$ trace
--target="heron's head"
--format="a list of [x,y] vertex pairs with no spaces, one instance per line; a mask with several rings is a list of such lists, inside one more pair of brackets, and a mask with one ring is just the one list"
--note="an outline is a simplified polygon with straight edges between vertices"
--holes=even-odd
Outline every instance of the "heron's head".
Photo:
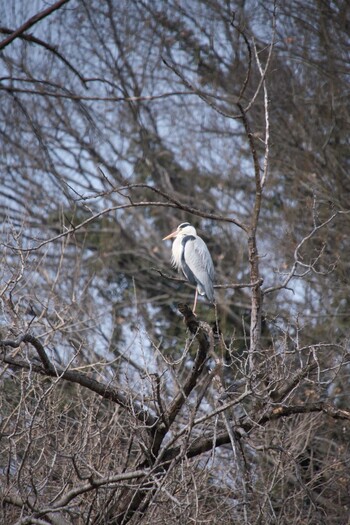
[[171,233],[165,237],[164,236],[163,240],[167,240],[173,238],[175,238],[179,236],[196,235],[196,230],[190,223],[186,222],[179,225],[176,230]]

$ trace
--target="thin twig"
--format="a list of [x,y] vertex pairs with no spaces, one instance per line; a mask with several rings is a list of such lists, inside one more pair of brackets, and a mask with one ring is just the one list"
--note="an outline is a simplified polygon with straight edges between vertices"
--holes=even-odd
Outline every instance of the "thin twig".
[[[60,60],[80,79],[83,85],[87,88],[86,81],[84,78],[76,68],[58,51],[56,47],[51,45],[44,41],[32,35],[21,34],[17,36],[23,40],[33,43],[42,47],[46,49],[56,56]],[[33,94],[44,95],[45,92],[37,91],[23,90],[16,88],[12,86],[7,86],[1,85],[0,89],[27,93],[31,92]],[[8,28],[0,27],[0,33],[8,34],[13,35],[14,31]],[[66,94],[61,96],[65,98],[69,98]],[[54,96],[54,94],[46,93],[49,96]],[[25,79],[28,82],[32,82],[32,80]],[[10,81],[15,80],[11,78]]]
[[269,51],[266,63],[258,85],[255,92],[248,105],[244,109],[245,113],[249,112],[252,107],[253,106],[262,86],[264,81],[271,61],[273,48],[275,43],[276,23],[276,2],[274,2],[273,16],[272,21],[272,35],[271,42],[269,46]]
[[268,173],[269,149],[270,126],[269,123],[269,103],[266,82],[264,77],[265,73],[262,68],[255,42],[253,39],[253,44],[255,56],[258,67],[260,74],[263,79],[264,102],[265,122],[265,136],[264,145],[265,143],[264,153],[263,174],[261,180],[261,188],[263,189],[267,179]]
[[[303,263],[300,259],[299,252],[303,245],[309,240],[320,230],[326,226],[334,220],[338,215],[345,214],[349,214],[350,210],[346,211],[339,211],[339,210],[334,213],[326,220],[317,226],[315,226],[308,235],[307,235],[299,242],[294,251],[294,262],[291,269],[286,276],[283,282],[279,285],[274,286],[267,288],[262,293],[267,294],[278,291],[282,289],[287,289],[288,284],[292,278],[302,278],[312,271],[315,263],[319,258],[319,256],[313,264],[309,264]],[[301,274],[296,274],[296,272],[298,265],[307,269]]]
[[[88,96],[71,93],[60,93],[58,92],[19,88],[12,86],[2,84],[0,86],[0,90],[11,92],[15,92],[43,96],[73,100],[84,101],[120,102],[139,102],[146,101],[148,102],[176,96],[193,96],[198,94],[191,91],[172,91],[154,95],[132,96],[128,97],[124,96]],[[61,58],[75,73],[79,75],[72,65],[67,62],[56,50],[55,54]],[[81,77],[82,82],[86,83],[89,80]],[[57,86],[57,89],[62,89],[62,86]],[[49,45],[45,46],[51,50]],[[56,48],[52,48],[53,51]],[[41,83],[43,81],[37,81]]]

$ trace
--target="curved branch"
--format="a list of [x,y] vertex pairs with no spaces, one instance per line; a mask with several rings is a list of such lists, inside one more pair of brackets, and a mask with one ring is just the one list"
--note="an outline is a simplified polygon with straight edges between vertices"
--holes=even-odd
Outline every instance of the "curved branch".
[[130,203],[117,205],[104,209],[88,218],[79,224],[71,227],[57,235],[41,242],[35,246],[30,248],[19,248],[3,243],[3,245],[15,251],[30,252],[38,250],[44,246],[67,236],[75,233],[99,218],[113,211],[139,207],[165,207],[184,210],[194,215],[212,219],[218,221],[232,223],[246,231],[246,227],[239,221],[235,219],[222,216],[185,205],[158,189],[144,184],[137,184],[113,190],[118,193],[128,188],[137,188],[142,187],[153,190],[154,192],[158,193],[168,200],[168,202],[158,201],[143,201],[135,202],[131,201]]
[[142,183],[137,183],[135,184],[129,184],[123,188],[119,188],[118,191],[122,191],[126,189],[144,188],[150,190],[166,199],[170,203],[174,204],[178,208],[193,214],[221,222],[229,222],[234,224],[240,228],[247,233],[247,228],[240,220],[228,218],[224,216],[208,212],[203,211],[193,207],[185,205],[180,201],[176,199],[166,192],[154,186]]
[[[209,96],[194,86],[192,84],[174,65],[169,63],[163,56],[162,60],[165,66],[175,73],[181,80],[185,86],[189,89],[202,100],[212,109],[223,117],[235,120],[237,119],[241,119],[241,115],[237,114],[229,113],[219,107],[213,102],[210,100]],[[237,103],[239,99],[235,102]]]
[[[268,422],[298,414],[307,414],[315,412],[322,412],[336,420],[345,420],[350,421],[350,411],[338,408],[330,403],[322,402],[316,402],[303,405],[296,405],[288,406],[280,405],[274,406],[274,408],[255,422],[250,417],[242,419],[238,426],[233,429],[237,437],[240,438],[258,426],[263,426]],[[224,431],[214,436],[200,438],[190,446],[186,453],[186,458],[193,458],[211,450],[215,447],[219,447],[230,443],[230,437],[228,431]],[[168,450],[164,455],[163,460],[169,462],[183,453],[181,445]]]
[[[53,500],[51,505],[45,508],[35,508],[34,500],[31,504],[33,508],[33,518],[46,516],[50,516],[50,523],[59,524],[64,522],[60,519],[56,519],[53,514],[63,512],[67,505],[78,496],[97,489],[96,488],[110,486],[125,481],[143,478],[149,475],[150,471],[147,469],[121,473],[106,477],[98,478],[90,477],[86,483],[75,486],[63,494],[60,498]],[[4,496],[4,502],[18,507],[22,507],[27,503],[20,496],[10,494]]]
[[14,40],[19,37],[27,30],[38,22],[50,15],[53,12],[57,10],[70,0],[59,0],[44,10],[38,13],[29,19],[16,30],[12,32],[7,38],[0,42],[0,50],[5,48],[8,45]]
[[[9,92],[24,93],[34,95],[64,99],[75,101],[91,101],[114,102],[135,102],[148,101],[148,102],[176,96],[182,96],[195,95],[195,93],[187,91],[171,91],[153,95],[133,96],[128,97],[122,96],[88,96],[71,93],[65,88],[61,86],[55,86],[59,89],[64,89],[65,93],[58,92],[19,88],[8,85],[0,85],[0,90]],[[79,76],[80,76],[79,72],[64,59],[64,57],[60,58],[66,62],[68,67],[74,71]],[[91,79],[86,79],[80,77],[83,84],[87,83]],[[45,81],[38,80],[36,83],[50,84]],[[17,79],[24,82],[33,82],[32,80]],[[0,81],[9,79],[6,77],[2,77]],[[51,49],[54,53],[54,48]],[[48,46],[49,49],[52,46]],[[0,33],[2,29],[0,28]]]
[[[299,252],[305,243],[311,239],[317,232],[332,222],[337,216],[342,214],[346,215],[350,213],[350,210],[337,210],[327,219],[320,224],[314,226],[310,233],[303,237],[303,239],[299,242],[294,251],[294,262],[290,271],[286,275],[284,281],[279,285],[274,286],[266,288],[262,293],[267,294],[278,291],[282,289],[287,289],[287,286],[291,279],[296,277],[301,278],[305,276],[308,273],[313,270],[314,263],[307,264],[301,261],[301,257],[299,254]],[[306,268],[305,272],[297,275],[296,272],[298,266]]]
[[39,340],[30,334],[25,334],[17,340],[4,340],[0,341],[0,347],[4,347],[8,346],[12,348],[18,348],[21,344],[26,342],[32,344],[36,350],[43,365],[46,372],[50,372],[55,370],[47,355],[43,346]]
[[[23,40],[36,44],[46,49],[56,56],[60,60],[80,79],[85,88],[87,88],[86,82],[87,82],[84,78],[74,66],[58,51],[56,47],[51,45],[44,41],[32,35],[22,35],[24,34],[18,36]],[[24,92],[26,93],[31,92],[32,94],[52,96],[60,96],[53,93],[26,90],[22,90],[18,88],[14,88],[13,86],[2,86],[1,89],[9,91],[18,92]],[[0,27],[0,33],[7,34],[13,34],[13,31],[11,29],[4,27]],[[61,95],[62,98],[74,98],[66,95]],[[76,98],[82,98],[77,96],[76,96]]]
[[151,428],[157,423],[158,418],[152,414],[148,409],[143,407],[141,403],[133,401],[123,393],[108,385],[100,382],[86,375],[76,371],[68,370],[50,362],[43,347],[38,339],[28,334],[16,341],[6,340],[0,341],[0,347],[5,348],[7,347],[18,348],[22,342],[29,342],[35,347],[44,366],[22,360],[13,358],[4,354],[2,361],[11,366],[34,371],[36,373],[49,377],[62,378],[69,382],[78,384],[96,393],[103,398],[111,401],[121,406],[127,410],[147,427]]

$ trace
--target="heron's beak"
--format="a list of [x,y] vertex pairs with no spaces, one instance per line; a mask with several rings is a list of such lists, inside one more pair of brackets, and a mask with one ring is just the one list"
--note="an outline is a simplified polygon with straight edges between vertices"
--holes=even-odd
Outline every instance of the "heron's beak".
[[163,241],[166,240],[170,239],[174,237],[176,237],[176,236],[178,232],[178,230],[176,230],[174,231],[162,239]]

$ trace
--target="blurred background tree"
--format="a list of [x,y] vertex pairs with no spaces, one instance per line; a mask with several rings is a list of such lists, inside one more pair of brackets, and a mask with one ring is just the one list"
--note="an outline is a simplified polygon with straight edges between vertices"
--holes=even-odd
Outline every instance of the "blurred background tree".
[[[190,221],[206,241],[214,259],[218,285],[243,284],[251,282],[247,238],[232,220],[248,224],[256,196],[253,159],[237,102],[245,109],[262,167],[265,152],[266,117],[261,79],[254,49],[263,65],[270,61],[265,79],[269,100],[269,172],[264,192],[257,235],[264,296],[262,334],[262,348],[270,375],[263,381],[277,389],[314,358],[318,366],[306,379],[301,373],[290,401],[300,404],[328,399],[341,409],[348,404],[349,260],[348,224],[349,148],[349,4],[344,1],[310,0],[277,3],[274,37],[274,2],[209,0],[152,2],[70,0],[3,48],[0,57],[0,161],[2,237],[2,335],[5,340],[33,330],[59,365],[69,366],[137,394],[142,402],[150,398],[151,374],[164,374],[163,394],[166,401],[189,368],[184,361],[168,379],[169,370],[186,349],[193,358],[196,350],[185,339],[184,327],[177,314],[177,304],[192,301],[193,290],[185,283],[170,279],[170,245],[160,240],[181,222]],[[249,511],[231,496],[238,480],[236,466],[219,486],[214,472],[231,453],[223,449],[221,463],[196,458],[197,490],[191,483],[190,469],[173,472],[160,506],[142,519],[162,521],[171,494],[188,487],[188,505],[197,498],[199,518],[228,524],[234,511],[243,523],[340,523],[350,483],[347,472],[334,486],[334,463],[343,468],[349,459],[343,423],[326,430],[322,416],[293,416],[280,426],[269,421],[264,436],[254,435],[246,446],[245,457],[259,472],[252,505]],[[91,415],[92,401],[70,385],[48,390],[44,378],[26,394],[22,393],[29,378],[11,374],[6,366],[2,374],[6,429],[4,436],[18,436],[26,427],[24,413],[27,402],[38,408],[41,389],[48,415],[62,411],[78,425],[71,435],[84,436],[84,416],[70,403],[72,394],[92,417],[103,418],[100,447],[116,447],[107,429],[115,407],[103,404]],[[217,288],[217,311],[224,343],[225,379],[230,386],[247,378],[246,361],[252,303],[250,288]],[[47,7],[41,0],[25,3],[13,0],[1,3],[1,35],[4,39],[24,22]],[[85,443],[84,462],[104,473],[120,467],[121,457],[116,455],[112,466]],[[128,449],[130,420],[115,418],[112,426],[123,454]],[[77,523],[98,523],[107,501],[100,496],[95,510],[76,512]],[[8,447],[1,461],[1,470],[11,488],[15,474],[13,449]],[[199,305],[198,316],[213,324],[216,315],[203,300]],[[257,391],[234,417],[258,408],[261,401]],[[175,510],[166,523],[175,523],[178,510],[185,522],[194,516],[171,500]],[[297,275],[278,291],[294,264],[298,245]],[[223,516],[214,518],[222,485],[221,501]],[[26,479],[18,485],[29,487],[32,472],[29,467]],[[208,390],[206,398],[209,408],[215,405]],[[89,440],[97,431],[93,423],[89,428]],[[44,472],[34,487],[44,484]],[[62,462],[58,472],[69,472]],[[59,422],[53,435],[63,431]],[[141,452],[135,447],[132,458]],[[78,454],[74,448],[66,456]]]

